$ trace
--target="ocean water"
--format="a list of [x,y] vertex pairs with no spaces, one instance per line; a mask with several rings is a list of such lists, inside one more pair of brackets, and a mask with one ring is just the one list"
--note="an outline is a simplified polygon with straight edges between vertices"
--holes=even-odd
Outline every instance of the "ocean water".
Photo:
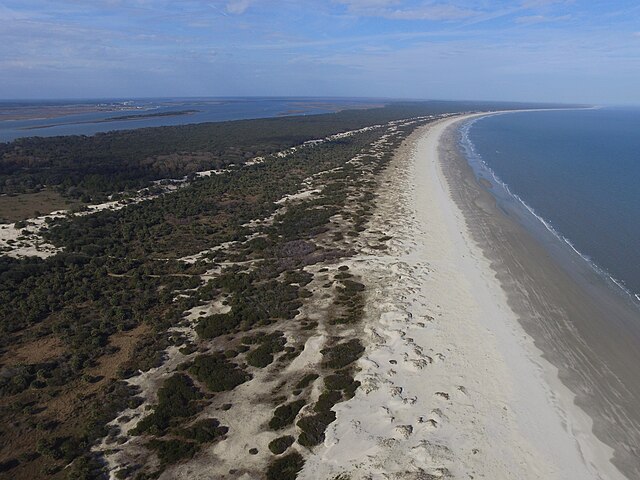
[[[360,98],[356,99],[342,98],[304,98],[300,97],[284,98],[240,97],[238,98],[196,98],[122,99],[38,102],[34,101],[0,101],[0,142],[7,142],[18,138],[34,136],[91,135],[100,132],[148,127],[169,126],[198,123],[273,117],[291,115],[323,114],[346,108],[364,108],[368,106],[385,104],[383,100]],[[188,110],[195,112],[183,115],[130,118],[125,120],[105,121],[114,117],[180,112]],[[68,114],[75,107],[89,109],[94,108],[100,111],[87,111],[80,113]],[[8,119],[29,111],[32,118],[24,119]],[[60,112],[60,115],[51,115],[51,112]]]
[[600,109],[526,112],[503,114],[481,118],[467,123],[461,129],[461,145],[475,171],[498,187],[494,192],[499,204],[516,201],[525,207],[533,221],[529,224],[541,226],[553,233],[557,239],[577,253],[615,289],[619,289],[636,301],[640,301],[640,109],[604,108]]

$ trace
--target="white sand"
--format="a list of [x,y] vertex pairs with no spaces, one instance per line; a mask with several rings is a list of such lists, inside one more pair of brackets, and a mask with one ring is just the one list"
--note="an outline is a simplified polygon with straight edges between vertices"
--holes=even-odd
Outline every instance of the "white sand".
[[419,131],[403,146],[383,178],[379,205],[371,230],[386,231],[391,237],[388,251],[365,251],[353,261],[353,269],[369,280],[366,319],[367,352],[360,362],[362,386],[352,400],[336,406],[337,420],[328,428],[326,441],[308,459],[299,479],[334,479],[345,473],[350,480],[379,479],[485,478],[490,479],[619,479],[624,478],[609,462],[612,451],[591,434],[591,420],[573,404],[573,395],[558,381],[556,371],[541,356],[507,304],[507,298],[487,259],[472,241],[461,212],[454,203],[439,164],[438,145],[443,131],[462,117],[443,119]]

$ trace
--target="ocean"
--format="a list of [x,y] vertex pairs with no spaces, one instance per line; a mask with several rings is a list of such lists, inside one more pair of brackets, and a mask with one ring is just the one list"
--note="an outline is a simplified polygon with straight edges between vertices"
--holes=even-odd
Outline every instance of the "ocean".
[[483,117],[469,121],[460,130],[461,146],[476,174],[491,183],[492,192],[503,210],[511,212],[517,203],[526,214],[518,217],[533,232],[543,229],[553,234],[555,240],[577,254],[613,288],[635,302],[640,301],[640,109],[624,108],[602,108],[597,109],[519,112]]
[[0,101],[0,142],[7,142],[18,138],[35,136],[90,135],[101,132],[149,127],[167,126],[295,115],[301,115],[329,113],[348,108],[362,108],[385,105],[385,100],[360,98],[355,99],[343,98],[285,97],[280,98],[264,97],[248,97],[226,98],[172,98],[150,99],[120,99],[37,101]]

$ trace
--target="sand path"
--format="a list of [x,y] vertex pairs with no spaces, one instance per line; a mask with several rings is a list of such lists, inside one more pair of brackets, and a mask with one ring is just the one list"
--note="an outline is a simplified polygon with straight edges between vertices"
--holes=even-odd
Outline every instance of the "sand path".
[[326,440],[307,461],[299,479],[423,479],[446,478],[528,479],[624,479],[609,461],[612,450],[592,436],[590,418],[574,406],[572,394],[557,380],[556,370],[542,358],[508,304],[506,295],[480,248],[472,240],[462,214],[453,200],[438,157],[442,134],[462,117],[445,119],[417,131],[401,147],[381,181],[380,199],[370,230],[383,230],[393,237],[387,251],[363,251],[353,262],[353,268],[369,282],[366,321],[367,350],[360,364],[362,386],[353,400],[336,405],[337,421],[328,428]]

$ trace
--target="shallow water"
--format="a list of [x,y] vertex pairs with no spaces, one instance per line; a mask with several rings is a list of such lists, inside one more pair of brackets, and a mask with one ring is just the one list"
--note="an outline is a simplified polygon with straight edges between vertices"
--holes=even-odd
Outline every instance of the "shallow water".
[[493,192],[505,204],[516,197],[537,218],[537,222],[552,231],[607,278],[639,300],[640,284],[640,137],[640,109],[605,109],[526,112],[484,117],[463,126],[461,140],[465,152],[476,172],[488,176],[499,187]]

